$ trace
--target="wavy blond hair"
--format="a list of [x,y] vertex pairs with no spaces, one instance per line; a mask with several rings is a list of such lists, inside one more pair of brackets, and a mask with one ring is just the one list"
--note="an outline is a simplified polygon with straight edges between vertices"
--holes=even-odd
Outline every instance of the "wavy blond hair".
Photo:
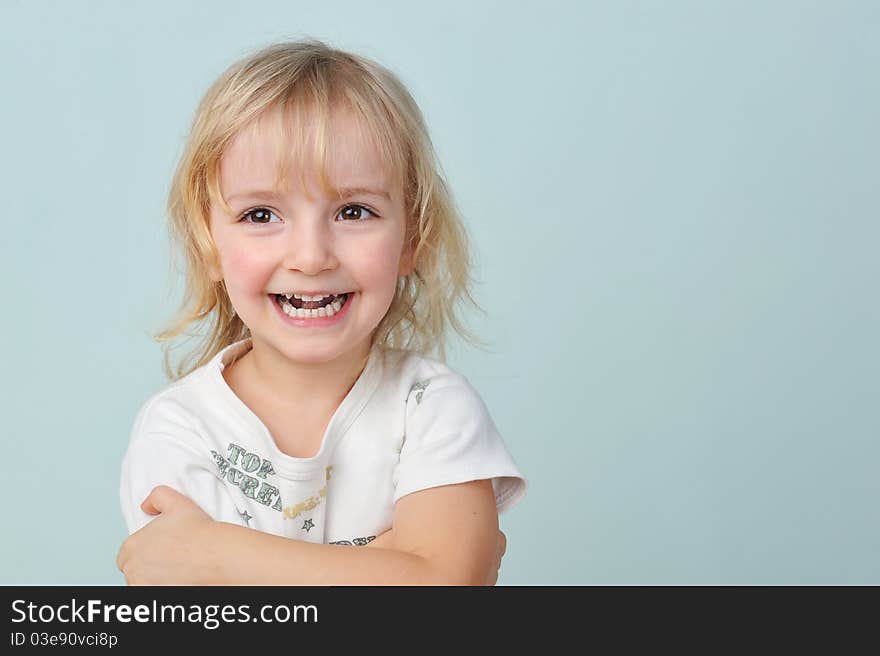
[[[167,213],[174,269],[179,270],[174,257],[179,248],[185,259],[185,287],[179,310],[168,326],[152,337],[159,342],[168,342],[184,334],[200,341],[172,368],[170,343],[164,347],[164,370],[169,379],[177,380],[210,361],[222,348],[251,335],[230,304],[224,283],[211,281],[209,269],[220,261],[210,231],[210,209],[215,202],[231,213],[219,187],[220,160],[227,145],[240,130],[273,110],[282,110],[281,156],[276,170],[279,181],[285,182],[288,162],[302,152],[305,122],[311,118],[315,124],[314,160],[319,166],[318,176],[326,192],[326,151],[331,110],[341,104],[353,111],[362,129],[371,138],[388,170],[402,183],[407,221],[405,240],[413,255],[413,272],[400,278],[392,303],[372,335],[373,347],[411,350],[446,362],[447,323],[473,345],[486,345],[458,319],[456,305],[465,298],[482,312],[470,293],[471,267],[467,232],[443,176],[421,112],[405,86],[392,72],[370,59],[332,48],[315,38],[273,44],[231,65],[210,87],[199,104],[169,191]],[[187,329],[193,324],[208,325],[207,334],[194,334]],[[298,139],[290,128],[298,125]]]

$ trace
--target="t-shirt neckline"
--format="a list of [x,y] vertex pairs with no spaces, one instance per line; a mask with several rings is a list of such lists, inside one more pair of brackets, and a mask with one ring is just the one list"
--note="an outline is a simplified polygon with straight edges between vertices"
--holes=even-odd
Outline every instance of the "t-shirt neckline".
[[366,365],[348,393],[334,412],[326,428],[318,451],[314,456],[302,458],[289,455],[280,450],[266,425],[229,386],[222,374],[223,368],[235,357],[239,357],[252,348],[252,338],[248,337],[226,347],[215,356],[209,369],[209,375],[215,382],[228,407],[244,424],[247,430],[262,437],[265,448],[269,450],[272,464],[277,474],[295,479],[308,479],[323,471],[335,446],[360,414],[378,387],[381,378],[382,362],[381,355],[376,348],[371,349]]

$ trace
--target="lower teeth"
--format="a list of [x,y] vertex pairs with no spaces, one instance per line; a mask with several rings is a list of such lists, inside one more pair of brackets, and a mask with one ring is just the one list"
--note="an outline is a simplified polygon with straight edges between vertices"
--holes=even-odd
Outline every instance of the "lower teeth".
[[342,306],[348,299],[349,294],[343,294],[335,301],[324,307],[314,309],[296,308],[283,296],[278,296],[278,302],[282,310],[289,316],[293,318],[312,318],[329,317],[333,316],[339,312]]

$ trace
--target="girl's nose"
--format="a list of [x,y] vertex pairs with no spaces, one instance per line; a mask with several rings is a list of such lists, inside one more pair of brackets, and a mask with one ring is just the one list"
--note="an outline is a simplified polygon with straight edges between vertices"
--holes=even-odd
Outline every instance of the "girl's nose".
[[334,268],[337,264],[333,246],[333,236],[329,226],[323,224],[321,220],[313,217],[300,217],[290,231],[284,245],[283,266],[288,269],[301,271],[306,274],[313,275],[329,268]]

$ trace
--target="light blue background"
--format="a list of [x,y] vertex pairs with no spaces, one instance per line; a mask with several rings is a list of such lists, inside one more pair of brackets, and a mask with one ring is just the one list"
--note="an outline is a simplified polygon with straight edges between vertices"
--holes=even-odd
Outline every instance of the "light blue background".
[[490,316],[472,315],[470,324],[492,343],[491,354],[456,344],[449,361],[476,385],[531,486],[527,499],[500,520],[510,542],[500,584],[880,583],[878,353],[878,173],[880,166],[880,11],[876,2],[384,2],[52,2],[3,0],[0,10],[3,145],[0,155],[3,212],[2,281],[3,540],[0,544],[0,584],[122,584],[114,556],[126,533],[118,506],[119,467],[135,412],[164,383],[160,348],[147,337],[171,315],[180,287],[169,279],[163,211],[167,188],[195,107],[210,82],[234,60],[276,39],[313,36],[375,58],[399,73],[420,104],[476,246],[479,301]]

